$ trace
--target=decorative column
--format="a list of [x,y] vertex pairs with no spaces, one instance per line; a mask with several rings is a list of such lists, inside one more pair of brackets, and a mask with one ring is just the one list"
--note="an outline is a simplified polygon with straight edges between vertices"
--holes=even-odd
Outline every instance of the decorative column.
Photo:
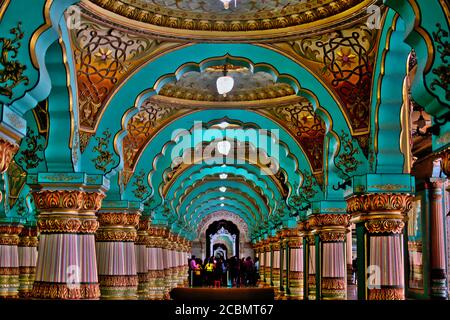
[[321,265],[316,265],[316,275],[320,271],[320,299],[327,300],[345,300],[347,296],[346,269],[345,249],[346,247],[345,240],[350,217],[348,214],[314,214],[309,218],[310,226],[314,234],[318,234],[319,244],[320,247],[316,249],[316,254],[320,254],[319,260]]
[[347,284],[353,284],[352,280],[353,270],[353,256],[352,235],[352,226],[354,225],[350,225],[349,230],[346,237],[346,253],[347,273]]
[[163,238],[163,251],[162,249],[163,256],[164,284],[165,288],[164,293],[164,299],[169,300],[170,300],[170,295],[169,293],[171,289],[171,275],[172,257],[170,252],[171,250],[171,244],[169,239],[170,235],[170,231],[166,229],[164,229]]
[[280,292],[280,249],[279,236],[277,235],[270,238],[271,256],[272,256],[271,263],[271,286],[273,286],[275,290],[275,294],[276,298],[279,298]]
[[[316,253],[315,236],[310,231],[306,236],[306,244],[308,247],[308,259],[306,263],[308,265],[307,284],[308,300],[316,300]],[[309,223],[308,226],[309,228]]]
[[31,297],[41,299],[98,299],[100,295],[97,272],[95,241],[95,233],[98,227],[98,223],[95,213],[100,209],[104,195],[106,182],[102,175],[88,175],[80,173],[40,173],[36,175],[28,175],[28,183],[32,189],[32,193],[36,207],[39,213],[37,225],[39,232],[38,256],[36,270],[36,275]]
[[136,264],[135,246],[135,242],[137,238],[137,228],[139,224],[140,213],[140,209],[130,209],[127,204],[126,208],[120,208],[104,207],[98,214],[100,226],[96,234],[96,245],[99,277],[101,293],[101,298],[109,300],[132,300],[137,299],[138,280]]
[[260,260],[260,280],[259,285],[260,287],[264,287],[265,283],[265,250],[263,241],[259,241],[258,243],[258,247]]
[[165,243],[163,236],[165,233],[165,229],[156,227],[157,226],[151,226],[148,232],[149,238],[147,245],[147,249],[149,252],[149,263],[148,267],[149,273],[149,295],[151,300],[164,300],[165,288],[164,261],[164,257],[163,250]]
[[358,231],[358,245],[361,245],[363,250],[358,249],[358,260],[363,259],[368,269],[358,271],[369,277],[358,277],[358,292],[365,292],[364,298],[370,300],[405,300],[404,266],[403,229],[405,225],[405,216],[411,208],[411,194],[396,193],[369,193],[367,194],[354,194],[347,198],[347,212],[352,214],[352,221],[356,223]]
[[267,286],[271,286],[271,250],[269,242],[269,239],[265,239],[264,242],[265,263],[265,277],[264,279]]
[[446,258],[445,249],[445,239],[446,237],[444,225],[446,217],[443,204],[444,189],[445,179],[431,178],[429,183],[425,184],[430,192],[430,224],[431,228],[430,233],[431,239],[430,248],[431,266],[430,264],[431,274],[431,299],[448,299]]
[[137,292],[139,300],[148,300],[150,297],[150,284],[149,261],[149,250],[147,249],[147,245],[149,241],[149,237],[148,232],[150,225],[150,221],[148,217],[141,216],[138,227],[137,234],[137,238],[135,244],[136,267],[138,279],[138,287]]
[[289,254],[287,249],[287,245],[289,233],[289,229],[283,229],[280,233],[279,241],[280,249],[280,285],[281,299],[286,299],[288,286],[287,288],[288,277],[287,270],[288,270],[287,265],[287,259],[288,261],[287,255]]
[[301,222],[296,229],[290,229],[289,234],[287,238],[287,249],[289,265],[289,277],[288,298],[291,300],[299,300],[303,299],[304,295],[304,289],[303,285],[304,275],[304,263],[303,242],[302,231],[304,226]]
[[20,273],[19,256],[19,251],[18,247],[19,241],[19,236],[22,231],[23,227],[22,225],[15,225],[10,224],[6,225],[0,225],[0,298],[19,298],[19,277]]
[[19,289],[19,298],[30,298],[32,290],[36,272],[37,256],[38,255],[37,248],[38,244],[37,231],[37,227],[25,227],[22,231],[20,235],[19,243],[18,247],[19,259],[19,265],[20,273],[19,280],[20,284]]

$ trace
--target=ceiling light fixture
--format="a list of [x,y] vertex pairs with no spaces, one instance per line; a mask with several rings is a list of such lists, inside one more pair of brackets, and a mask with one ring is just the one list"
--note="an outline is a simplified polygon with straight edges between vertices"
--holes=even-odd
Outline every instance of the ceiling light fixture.
[[[224,5],[224,9],[228,10],[230,8],[230,4],[232,0],[220,0],[223,4]],[[234,5],[236,8],[237,4],[237,0],[234,0]]]
[[227,69],[227,63],[225,63],[224,66],[223,76],[219,77],[216,82],[217,89],[218,93],[226,97],[226,94],[230,92],[233,89],[234,85],[234,79],[230,76],[227,75],[228,70]]
[[225,200],[225,197],[220,197],[220,200],[223,200],[221,201]]
[[224,204],[222,203],[219,205],[222,207],[224,207]]
[[220,179],[224,180],[227,179],[228,175],[225,173],[223,173],[219,175]]
[[224,193],[225,191],[226,193],[227,188],[225,187],[220,187],[219,190]]
[[217,144],[217,149],[220,154],[227,156],[229,154],[231,147],[231,143],[229,141],[225,140],[221,141],[220,140]]

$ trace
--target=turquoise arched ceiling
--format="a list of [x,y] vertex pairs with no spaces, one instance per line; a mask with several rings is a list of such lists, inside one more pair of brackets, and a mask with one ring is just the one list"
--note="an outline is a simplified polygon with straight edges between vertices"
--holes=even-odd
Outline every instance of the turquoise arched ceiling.
[[[121,150],[121,142],[125,133],[124,129],[129,119],[137,113],[142,102],[155,92],[149,92],[148,88],[154,88],[158,80],[171,71],[167,66],[182,65],[187,62],[195,61],[200,62],[211,57],[223,56],[227,53],[234,56],[247,58],[256,64],[270,62],[274,69],[281,74],[286,74],[293,78],[303,86],[298,93],[306,95],[316,109],[320,106],[326,110],[324,117],[330,131],[331,127],[336,131],[349,133],[348,125],[339,107],[328,92],[317,79],[302,67],[293,61],[271,50],[253,45],[241,44],[220,45],[198,44],[171,52],[145,65],[136,73],[131,75],[128,80],[115,95],[111,98],[98,127],[97,134],[100,138],[107,129],[111,132],[121,132],[115,139],[115,150]],[[137,97],[133,108],[127,111],[130,96]],[[82,155],[88,168],[90,163],[90,156],[88,152]],[[96,143],[92,138],[87,149],[91,150]],[[117,121],[117,114],[125,114],[121,123]],[[116,159],[115,164],[119,163],[119,159]],[[116,169],[121,170],[120,164]],[[172,68],[173,73],[177,68]],[[338,144],[336,139],[333,144]],[[94,170],[91,165],[89,170]],[[314,96],[310,93],[314,91]],[[333,170],[329,166],[329,171]]]

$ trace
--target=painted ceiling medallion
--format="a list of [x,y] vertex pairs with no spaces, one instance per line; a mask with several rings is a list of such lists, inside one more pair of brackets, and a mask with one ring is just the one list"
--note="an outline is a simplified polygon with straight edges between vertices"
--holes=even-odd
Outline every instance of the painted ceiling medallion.
[[303,1],[281,0],[243,0],[238,2],[234,0],[215,0],[211,1],[197,0],[83,0],[82,5],[99,16],[105,17],[117,23],[133,27],[138,30],[145,30],[163,37],[216,41],[233,38],[241,40],[244,33],[246,41],[272,40],[282,38],[297,37],[302,33],[308,33],[328,30],[343,22],[356,17],[367,15],[367,7],[377,2],[377,0],[315,0]]

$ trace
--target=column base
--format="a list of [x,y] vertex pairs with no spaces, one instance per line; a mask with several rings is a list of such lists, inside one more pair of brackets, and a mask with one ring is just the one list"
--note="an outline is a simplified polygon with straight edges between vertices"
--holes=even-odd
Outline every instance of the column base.
[[295,271],[291,271],[290,273],[290,277],[289,282],[290,280],[289,294],[287,294],[288,299],[291,300],[301,300],[304,298],[303,277],[303,272]]
[[34,281],[31,297],[37,299],[51,299],[74,300],[82,299],[91,300],[98,300],[100,296],[100,289],[98,283],[85,284],[81,284],[72,288],[68,287],[67,283],[41,282]]
[[347,297],[347,288],[345,278],[324,278],[326,277],[322,278],[322,299],[325,300],[345,300]]
[[20,271],[19,280],[20,284],[19,289],[19,297],[22,298],[30,298],[31,296],[33,285],[35,279],[36,267],[19,267]]
[[308,278],[308,300],[315,300],[316,298],[316,279],[315,275],[309,275]]
[[368,289],[368,300],[404,300],[405,298],[405,293],[404,288],[400,288],[382,287],[383,288],[375,289]]
[[137,291],[138,289],[138,276],[130,275],[99,275],[100,289],[101,295],[101,299],[108,300],[136,300],[138,297]]
[[138,273],[138,286],[137,291],[138,299],[141,300],[148,300],[150,299],[149,295],[149,291],[150,279],[148,271],[147,273]]
[[442,300],[447,300],[448,298],[448,291],[446,275],[444,270],[440,269],[436,269],[431,271],[431,299]]
[[13,267],[4,267],[0,269],[0,298],[7,298],[14,299],[19,297],[19,289],[20,285],[19,280],[19,275],[20,273],[19,268]]

